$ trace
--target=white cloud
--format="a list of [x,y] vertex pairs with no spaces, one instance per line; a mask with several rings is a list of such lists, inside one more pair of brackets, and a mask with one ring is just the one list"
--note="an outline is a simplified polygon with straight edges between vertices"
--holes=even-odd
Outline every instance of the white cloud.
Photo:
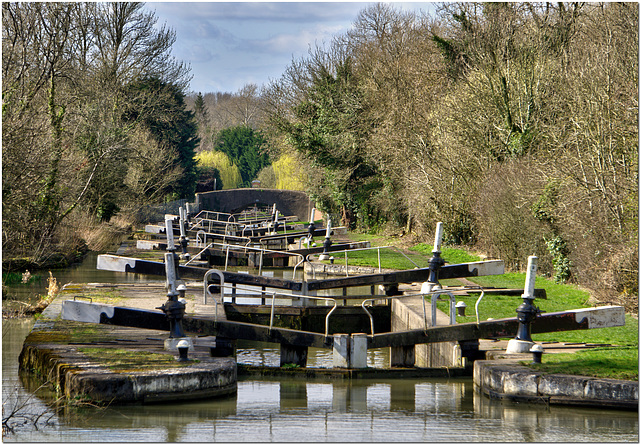
[[[251,3],[229,2],[149,2],[144,7],[156,12],[159,26],[165,24],[176,31],[176,41],[172,52],[175,58],[191,64],[193,77],[191,90],[204,92],[225,91],[234,92],[248,83],[263,84],[282,75],[292,59],[305,56],[309,48],[329,44],[334,36],[347,31],[361,10],[371,3],[359,2],[257,2]],[[404,9],[424,9],[428,3],[397,3]]]

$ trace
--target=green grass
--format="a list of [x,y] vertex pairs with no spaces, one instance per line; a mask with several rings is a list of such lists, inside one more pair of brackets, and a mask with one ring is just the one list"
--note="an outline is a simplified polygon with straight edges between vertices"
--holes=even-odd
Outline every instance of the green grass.
[[602,378],[633,380],[638,380],[638,347],[627,346],[629,347],[603,348],[596,348],[572,353],[544,354],[541,364],[525,363],[535,370],[547,373],[578,375]]
[[[470,262],[482,261],[481,257],[470,253],[462,249],[456,248],[443,247],[441,250],[441,256],[447,264],[456,264]],[[432,256],[433,245],[424,243],[421,243],[409,248],[410,251],[414,251],[422,254],[428,257]]]
[[[560,373],[619,379],[638,380],[638,319],[627,313],[624,326],[596,329],[532,334],[533,341],[542,343],[549,342],[572,343],[611,344],[617,347],[592,348],[574,353],[548,353],[543,356],[543,363],[534,365],[536,369],[551,373]],[[538,276],[534,288],[546,290],[547,299],[535,299],[534,304],[542,311],[547,313],[592,307],[589,292],[573,285],[559,284],[550,279]],[[479,306],[479,320],[509,318],[516,317],[516,309],[522,302],[522,297],[485,294]],[[523,289],[526,277],[526,273],[506,273],[502,275],[468,278],[474,283],[484,287]],[[448,264],[481,261],[481,257],[457,248],[442,248],[442,256]],[[476,322],[475,304],[480,294],[475,294],[470,296],[456,297],[456,301],[463,301],[467,304],[466,317],[457,316],[457,323]],[[421,243],[410,248],[410,252],[417,253],[428,267],[428,260],[431,256],[432,244]],[[393,239],[386,240],[380,236],[360,234],[355,236],[350,234],[351,240],[369,240],[374,245],[389,245],[393,243]],[[438,308],[448,314],[449,310],[449,303],[446,299],[438,302]],[[456,280],[443,280],[441,284],[451,286],[462,284]],[[374,264],[369,266],[377,266],[377,252]],[[351,255],[348,262],[352,264]]]
[[[380,248],[380,262],[381,268],[400,270],[412,269],[416,267],[422,268],[427,267],[429,258],[421,254],[411,253],[405,255],[394,249]],[[350,251],[346,252],[349,266],[378,267],[378,249],[374,249],[358,251]],[[334,259],[334,264],[344,265],[348,262],[345,258],[345,252],[330,252]]]
[[[600,329],[554,332],[532,335],[533,341],[544,342],[552,341],[563,342],[577,342],[600,343],[623,345],[638,345],[638,320],[630,315],[626,315],[625,326]],[[591,307],[589,300],[589,293],[575,286],[558,284],[547,278],[537,277],[535,288],[544,288],[547,293],[547,299],[535,299],[533,304],[543,312],[549,313]],[[480,320],[508,318],[516,317],[516,309],[522,302],[522,298],[518,296],[509,296],[485,294],[478,307]],[[506,288],[523,288],[526,275],[522,273],[507,273],[503,275],[474,278],[469,280],[487,287]],[[480,295],[457,296],[455,301],[464,301],[467,305],[465,316],[457,316],[457,323],[476,322],[475,304]],[[450,309],[447,300],[438,303],[438,308],[448,314]]]
[[[418,244],[403,254],[396,249],[388,248],[380,248],[380,258],[381,268],[401,270],[412,269],[416,267],[421,268],[428,268],[431,255],[432,246],[425,244]],[[371,267],[378,268],[378,250],[374,248],[373,249],[362,251],[347,251],[348,264],[351,266]],[[457,248],[443,248],[441,255],[448,264],[455,264],[469,262],[482,261],[480,257]],[[380,242],[380,238],[372,235],[364,234],[358,234],[349,237],[353,241],[370,241],[373,246],[385,246],[384,242]],[[332,252],[331,254],[334,258],[334,263],[340,265],[345,265],[345,253],[341,252]],[[318,246],[322,245],[322,240],[315,241]]]

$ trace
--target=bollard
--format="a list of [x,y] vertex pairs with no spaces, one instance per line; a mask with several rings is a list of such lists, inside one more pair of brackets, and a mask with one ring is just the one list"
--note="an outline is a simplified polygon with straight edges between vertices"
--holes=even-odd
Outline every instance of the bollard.
[[535,276],[537,269],[537,262],[538,258],[535,256],[529,256],[524,292],[522,296],[523,302],[516,310],[517,316],[519,323],[517,334],[515,339],[510,340],[507,349],[507,353],[525,353],[530,351],[533,345],[533,341],[531,337],[531,324],[540,312],[538,308],[533,305],[534,296]]
[[542,346],[538,344],[536,344],[531,347],[530,353],[531,352],[533,356],[533,363],[541,363],[542,357],[544,350]]
[[524,293],[522,296],[523,302],[516,310],[518,316],[518,320],[520,323],[516,339],[524,341],[533,342],[531,338],[531,322],[533,322],[537,316],[539,312],[538,308],[533,305],[534,295],[535,276],[537,269],[537,256],[529,256],[528,261],[528,266]]
[[[273,234],[277,234],[278,226],[279,228],[279,223],[278,218],[279,212],[277,209],[275,212],[275,216],[273,224]],[[275,205],[274,206],[275,208]]]
[[319,260],[328,260],[329,256],[327,251],[330,246],[331,246],[332,242],[330,238],[331,232],[331,219],[328,219],[327,224],[325,239],[323,243],[323,248],[324,246],[323,253],[319,256]]
[[175,251],[175,244],[173,230],[173,222],[170,215],[165,215],[165,222],[167,242],[167,246],[166,250],[169,251]]
[[190,345],[188,341],[183,339],[177,343],[176,349],[177,347],[179,354],[179,355],[177,359],[178,361],[183,362],[189,361],[188,356],[188,352]]
[[311,243],[316,229],[314,221],[315,217],[315,208],[313,208],[311,214],[311,216],[308,228],[308,234],[309,244]]
[[458,301],[460,302],[456,303],[455,307],[457,310],[457,314],[460,316],[465,316],[465,311],[467,306],[465,302],[463,301]]

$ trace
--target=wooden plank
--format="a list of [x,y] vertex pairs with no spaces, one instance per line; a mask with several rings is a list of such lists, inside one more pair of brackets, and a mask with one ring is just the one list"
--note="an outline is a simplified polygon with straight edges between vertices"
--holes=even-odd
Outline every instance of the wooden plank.
[[[474,288],[454,289],[450,291],[457,296],[468,296],[472,294],[480,295],[484,291],[485,295],[497,295],[520,296],[524,293],[524,289],[518,289],[496,288],[490,287],[492,288]],[[534,295],[536,299],[547,299],[546,290],[544,289],[534,289]]]
[[[327,289],[384,284],[423,282],[427,280],[430,272],[428,268],[401,271],[321,280],[311,280],[306,283],[308,292]],[[97,269],[124,272],[128,272],[157,275],[165,275],[164,264],[160,262],[148,261],[111,255],[98,255]],[[485,273],[497,273],[505,268],[503,261],[487,261],[467,264],[444,265],[440,271],[440,276],[445,275],[447,279],[452,276],[457,277],[481,276]],[[297,291],[302,291],[303,283],[284,279],[272,278],[235,273],[224,271],[225,282],[269,287]],[[192,267],[180,265],[179,270],[180,277],[184,279],[203,279],[207,270],[199,267]]]

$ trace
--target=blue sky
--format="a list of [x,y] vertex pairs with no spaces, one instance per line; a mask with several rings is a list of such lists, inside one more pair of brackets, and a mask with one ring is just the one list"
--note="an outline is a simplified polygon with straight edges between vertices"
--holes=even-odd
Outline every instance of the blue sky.
[[[251,3],[231,2],[147,2],[146,8],[155,12],[159,25],[165,24],[176,31],[176,39],[172,53],[175,58],[190,64],[193,77],[189,90],[197,92],[236,92],[249,82],[259,86],[280,77],[292,60],[305,56],[311,46],[328,44],[333,36],[347,31],[361,10],[371,3],[363,2],[255,2]],[[417,3],[393,2],[395,7],[410,10],[434,11],[434,3]]]

